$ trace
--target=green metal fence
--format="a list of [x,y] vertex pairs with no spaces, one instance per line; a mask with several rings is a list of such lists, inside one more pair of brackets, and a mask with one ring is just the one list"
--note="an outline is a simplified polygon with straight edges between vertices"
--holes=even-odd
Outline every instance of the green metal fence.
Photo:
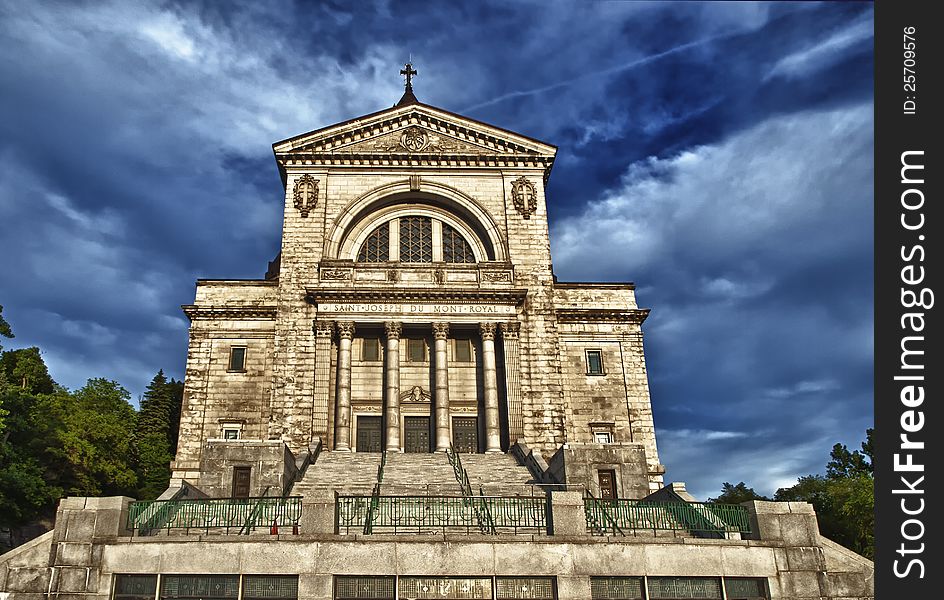
[[273,528],[278,528],[279,533],[297,533],[302,510],[302,496],[287,497],[226,498],[222,499],[188,499],[130,503],[127,525],[137,535],[152,535],[161,530],[193,529],[208,532],[212,530],[221,533],[251,533],[258,529],[274,532]]
[[503,533],[547,533],[546,499],[542,496],[493,497],[489,496],[456,497],[436,496],[365,496],[337,495],[336,500],[336,525],[339,533],[429,533],[450,531],[455,532],[496,534]]
[[751,533],[748,510],[744,506],[711,503],[647,502],[626,499],[606,500],[587,497],[585,501],[585,511],[588,529],[591,533],[599,535],[623,535],[627,532],[635,534],[648,531],[669,531],[687,533],[700,537],[725,537],[729,533]]

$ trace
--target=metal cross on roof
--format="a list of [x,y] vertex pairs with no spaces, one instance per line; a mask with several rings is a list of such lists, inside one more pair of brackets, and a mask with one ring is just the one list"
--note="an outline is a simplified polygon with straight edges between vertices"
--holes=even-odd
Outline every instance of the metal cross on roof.
[[406,77],[406,91],[412,91],[412,85],[411,80],[413,75],[418,75],[417,71],[412,68],[411,62],[405,63],[405,68],[400,70],[400,74]]

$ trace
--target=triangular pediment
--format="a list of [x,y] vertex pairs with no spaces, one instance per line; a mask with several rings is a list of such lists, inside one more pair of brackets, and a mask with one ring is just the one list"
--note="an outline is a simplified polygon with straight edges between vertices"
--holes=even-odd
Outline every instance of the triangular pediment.
[[282,157],[301,154],[309,155],[445,155],[527,157],[552,159],[556,153],[555,147],[531,138],[420,103],[414,103],[404,106],[397,106],[386,110],[288,139],[272,145],[276,155]]

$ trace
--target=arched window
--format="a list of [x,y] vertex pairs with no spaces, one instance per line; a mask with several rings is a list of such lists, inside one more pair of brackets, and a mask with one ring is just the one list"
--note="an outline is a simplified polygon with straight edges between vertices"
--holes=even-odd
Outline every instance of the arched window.
[[[456,228],[441,220],[426,216],[403,216],[386,222],[374,229],[362,243],[357,255],[357,262],[384,262],[395,260],[405,263],[428,263],[435,262],[458,263],[476,263],[476,256],[470,243]],[[395,246],[390,232],[398,233],[398,241]]]
[[442,228],[442,247],[443,261],[450,263],[475,263],[475,258],[471,247],[468,243],[456,230],[447,224],[443,223]]
[[360,250],[357,258],[358,262],[385,262],[389,260],[389,223],[384,223],[378,227],[371,233],[363,244]]
[[399,219],[400,257],[401,262],[415,263],[432,262],[433,258],[432,219],[428,217],[404,217]]

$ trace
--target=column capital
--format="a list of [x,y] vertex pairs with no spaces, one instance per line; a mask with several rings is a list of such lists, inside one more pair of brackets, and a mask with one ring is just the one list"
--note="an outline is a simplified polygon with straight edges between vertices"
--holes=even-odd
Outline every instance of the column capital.
[[480,333],[483,340],[494,340],[496,329],[496,323],[484,322],[480,324]]
[[402,332],[402,323],[394,321],[389,321],[384,323],[385,331],[386,335],[388,339],[393,338],[400,339]]
[[520,330],[520,322],[516,321],[511,321],[509,322],[503,322],[499,324],[503,338],[508,339],[518,339]]
[[355,331],[355,326],[353,321],[336,321],[339,337],[342,339],[353,339]]
[[447,339],[449,332],[449,323],[445,322],[434,322],[432,325],[433,334],[435,339]]
[[314,323],[314,329],[317,337],[332,337],[334,330],[334,323],[331,321],[324,321],[316,320]]

